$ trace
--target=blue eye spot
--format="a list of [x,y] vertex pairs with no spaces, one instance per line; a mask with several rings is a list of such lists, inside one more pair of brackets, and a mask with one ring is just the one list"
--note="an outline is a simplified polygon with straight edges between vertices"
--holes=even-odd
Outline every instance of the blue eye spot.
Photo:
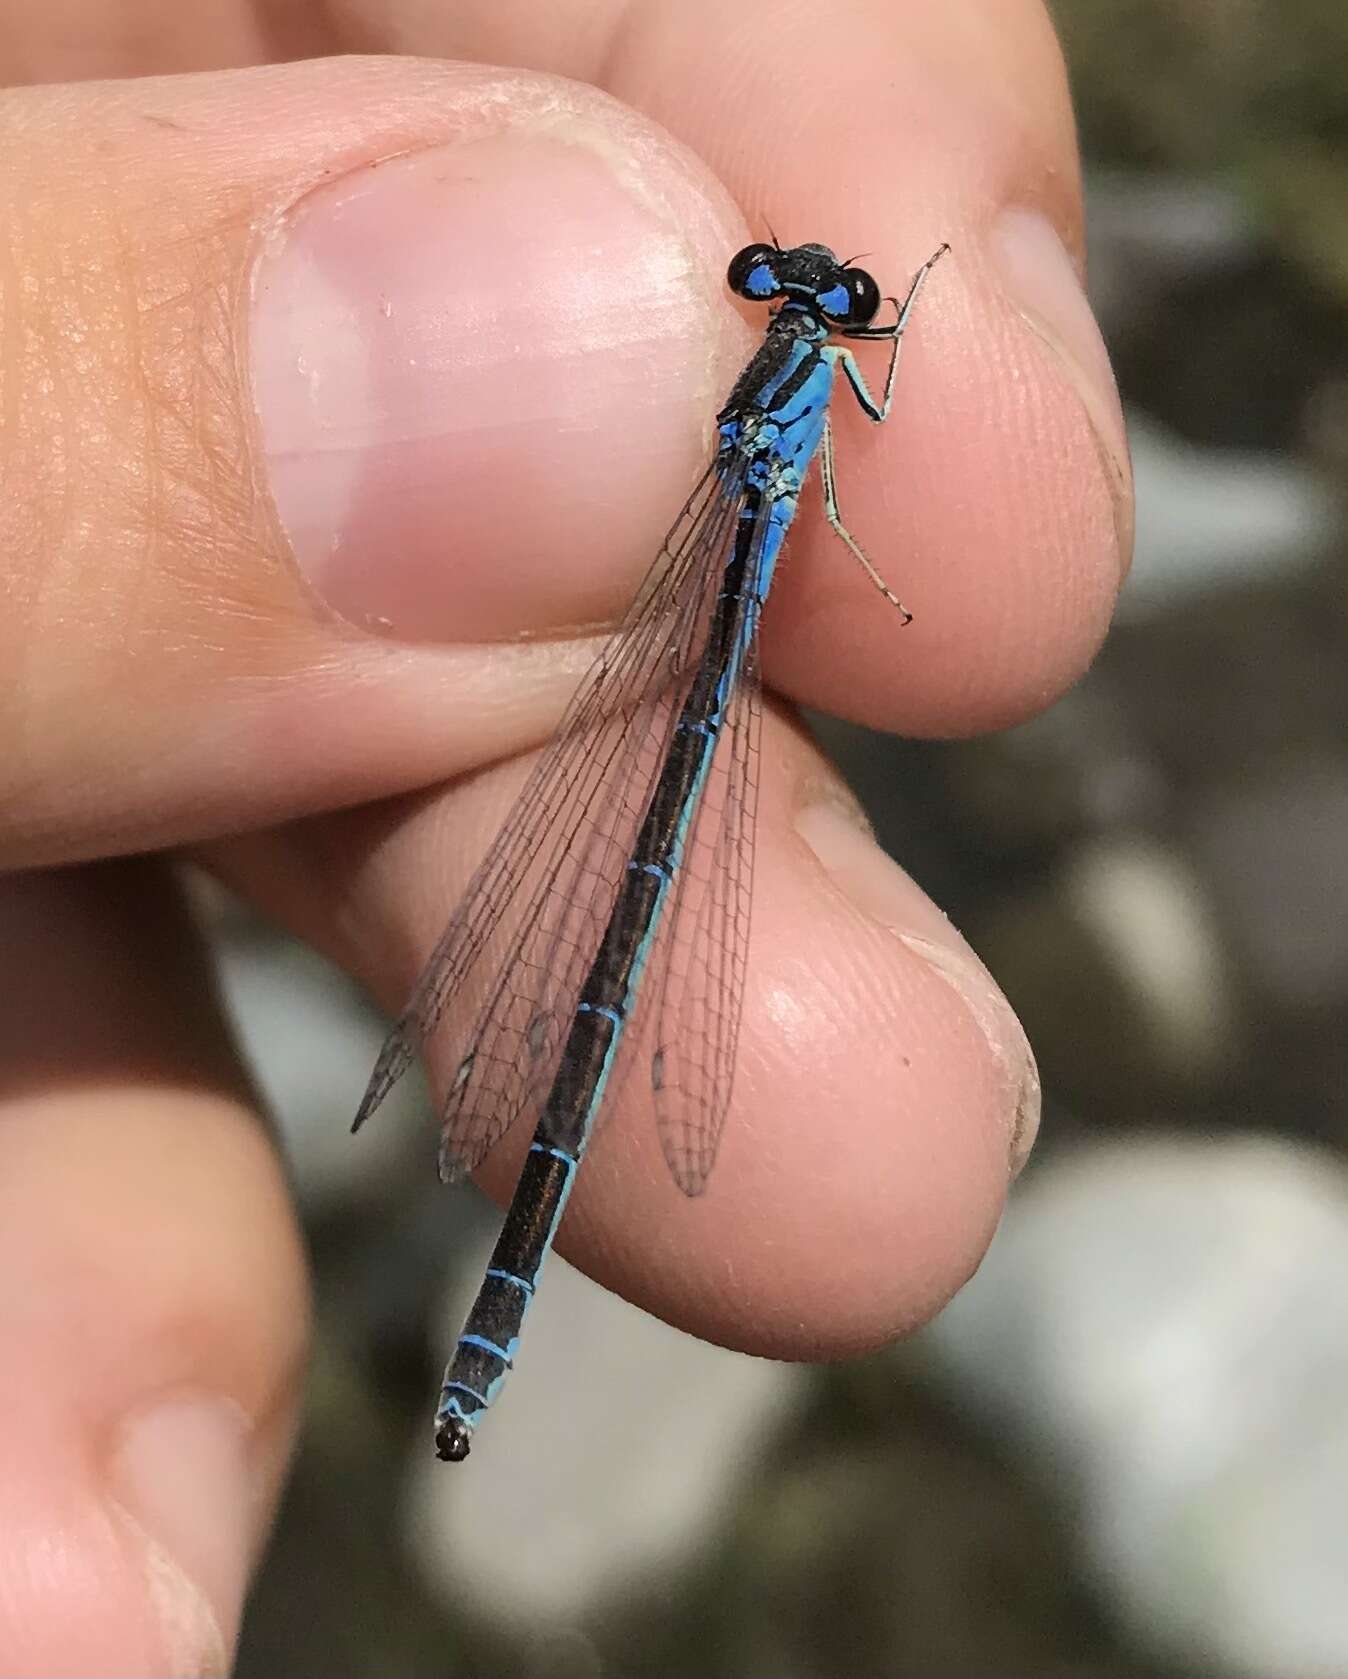
[[827,291],[817,294],[816,301],[821,311],[830,316],[842,317],[850,313],[851,297],[847,287],[841,283],[837,283]]
[[777,278],[768,264],[762,263],[753,268],[743,283],[743,291],[746,296],[761,298],[767,298],[775,294],[778,288]]

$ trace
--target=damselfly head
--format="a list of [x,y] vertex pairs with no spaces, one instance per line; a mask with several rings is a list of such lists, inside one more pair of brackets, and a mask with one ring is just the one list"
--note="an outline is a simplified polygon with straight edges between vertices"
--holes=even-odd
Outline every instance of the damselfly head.
[[727,276],[729,287],[738,295],[757,302],[782,302],[784,307],[807,312],[834,328],[855,327],[867,325],[878,311],[881,296],[877,283],[867,271],[841,263],[833,251],[819,244],[806,244],[786,249],[756,243],[743,249],[731,261]]

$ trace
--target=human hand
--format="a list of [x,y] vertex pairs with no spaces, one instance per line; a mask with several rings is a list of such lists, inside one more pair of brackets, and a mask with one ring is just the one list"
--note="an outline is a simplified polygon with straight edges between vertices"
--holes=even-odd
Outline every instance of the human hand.
[[[162,867],[126,854],[189,846],[282,921],[338,958],[394,1008],[595,645],[570,627],[611,621],[632,592],[706,453],[711,417],[755,336],[721,286],[726,259],[768,220],[785,239],[859,250],[889,291],[944,237],[954,246],[914,317],[893,420],[879,433],[839,412],[840,475],[848,521],[917,616],[903,631],[806,501],[764,630],[765,677],[776,693],[885,728],[957,734],[1012,722],[1047,703],[1082,671],[1102,635],[1127,556],[1127,461],[1107,364],[1055,233],[1080,248],[1073,130],[1056,48],[1039,5],[849,6],[829,19],[686,4],[637,8],[351,6],[338,32],[277,43],[247,7],[174,26],[158,10],[88,10],[78,30],[17,10],[5,34],[9,81],[172,71],[358,47],[460,60],[357,59],[10,91],[1,102],[5,251],[0,276],[0,577],[0,865],[48,870],[4,883],[3,1347],[0,1466],[5,1508],[0,1663],[23,1673],[222,1671],[285,1462],[305,1336],[301,1255],[276,1160],[213,1013],[193,939]],[[582,1176],[562,1247],[596,1276],[684,1327],[761,1353],[820,1358],[872,1347],[933,1313],[977,1263],[1038,1113],[1032,1062],[1005,1004],[941,914],[871,844],[832,772],[782,710],[766,718],[752,962],[735,1107],[711,1191],[691,1208],[662,1176],[652,1138],[612,1122]],[[340,813],[443,780],[444,794]],[[505,1194],[509,1162],[490,1161],[482,1180]]]

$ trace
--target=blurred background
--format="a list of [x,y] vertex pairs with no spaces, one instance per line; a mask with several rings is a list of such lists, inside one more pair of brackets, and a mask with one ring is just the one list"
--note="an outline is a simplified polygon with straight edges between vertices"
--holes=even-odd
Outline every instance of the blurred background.
[[[442,1191],[429,1165],[423,1095],[401,1092],[376,1172],[333,1122],[362,1084],[383,1029],[338,975],[215,898],[225,988],[290,1150],[317,1274],[320,1328],[307,1436],[243,1637],[239,1674],[453,1675],[1121,1675],[1343,1679],[1348,1673],[1348,264],[1348,5],[1335,0],[1057,0],[1087,158],[1093,293],[1129,409],[1138,492],[1137,559],[1111,639],[1087,680],[1040,721],[990,740],[950,746],[896,742],[819,722],[889,848],[961,925],[1020,1011],[1039,1056],[1047,1102],[1040,1143],[983,1270],[941,1319],[909,1344],[845,1368],[789,1369],[706,1348],[607,1297],[555,1258],[531,1324],[527,1371],[506,1390],[490,1451],[445,1474],[430,1460],[427,1421],[443,1358],[495,1227],[474,1190]],[[589,1458],[552,1462],[544,1417],[586,1395]]]

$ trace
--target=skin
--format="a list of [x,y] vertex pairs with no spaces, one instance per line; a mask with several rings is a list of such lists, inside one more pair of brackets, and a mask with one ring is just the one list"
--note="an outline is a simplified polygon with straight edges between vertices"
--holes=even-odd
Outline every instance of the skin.
[[[415,0],[269,13],[234,4],[23,7],[5,0],[0,204],[0,868],[0,909],[0,1273],[1,1671],[223,1671],[284,1469],[304,1363],[307,1285],[276,1155],[213,1008],[194,934],[163,863],[129,854],[186,848],[396,1006],[584,666],[656,548],[707,444],[707,421],[761,327],[718,289],[726,257],[765,228],[852,251],[893,291],[943,238],[952,244],[917,310],[889,426],[838,416],[840,492],[847,520],[917,616],[904,630],[827,530],[808,491],[763,633],[764,676],[778,697],[765,722],[753,947],[733,1119],[707,1196],[686,1204],[669,1185],[645,1114],[618,1115],[586,1163],[561,1248],[623,1295],[700,1334],[774,1357],[839,1357],[883,1343],[935,1312],[977,1265],[1038,1115],[1032,1060],[1004,1003],[946,919],[870,843],[844,789],[791,719],[796,701],[904,732],[966,734],[1031,716],[1077,679],[1103,636],[1129,551],[1127,459],[1108,386],[1086,388],[989,254],[1003,206],[1041,212],[1079,261],[1081,216],[1072,120],[1056,43],[1039,5],[846,3],[821,45],[810,7],[730,8],[696,4],[423,7]],[[338,618],[301,581],[271,498],[249,388],[248,278],[275,218],[333,173],[446,143],[479,118],[489,64],[509,64],[518,107],[554,101],[623,156],[640,151],[705,247],[686,341],[594,358],[591,427],[570,441],[518,380],[473,440],[443,437],[443,477],[471,474],[489,535],[447,553],[441,590],[471,630],[407,642]],[[633,486],[616,534],[595,519],[552,532],[534,621],[509,623],[523,591],[497,589],[521,526],[600,461]],[[505,1146],[481,1175],[504,1198],[519,1151]],[[635,285],[619,306],[655,321],[670,301]],[[839,1137],[821,1176],[814,1142],[822,1107]],[[247,65],[364,51],[410,58]]]

